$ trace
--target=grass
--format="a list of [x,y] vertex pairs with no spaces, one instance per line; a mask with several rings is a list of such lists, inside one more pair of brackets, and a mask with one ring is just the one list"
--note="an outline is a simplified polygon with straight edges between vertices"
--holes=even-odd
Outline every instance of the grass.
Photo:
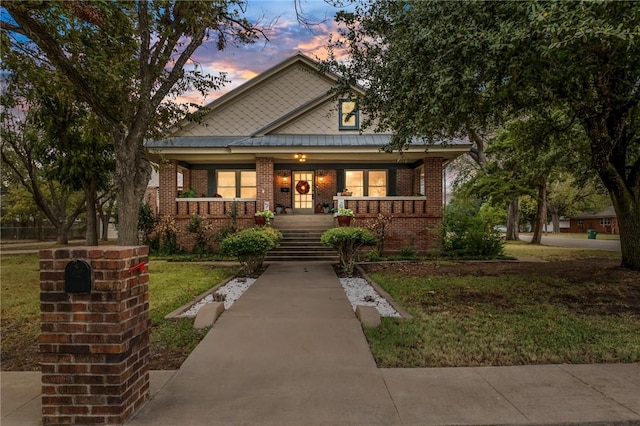
[[[510,275],[496,277],[476,276],[447,276],[409,277],[391,273],[375,273],[371,277],[415,317],[410,320],[383,318],[382,327],[365,331],[375,358],[380,367],[430,367],[572,363],[637,362],[640,358],[640,319],[637,314],[613,304],[597,303],[602,299],[624,300],[623,296],[630,284],[616,284],[572,283],[557,278]],[[586,306],[584,301],[592,301],[594,306]]]
[[520,241],[516,242],[512,241],[508,241],[505,245],[505,255],[516,257],[531,257],[549,261],[565,261],[598,257],[598,258],[617,259],[621,259],[621,253],[616,251],[571,248],[565,247],[557,247],[542,245],[533,245],[529,243]]
[[[37,255],[19,255],[9,256],[3,255],[0,259],[0,281],[1,285],[0,302],[0,317],[1,321],[0,330],[2,338],[2,369],[4,370],[8,362],[22,362],[37,365],[38,361],[36,344],[40,330],[40,299],[39,266]],[[13,355],[7,355],[8,351]]]
[[150,281],[150,315],[152,329],[150,339],[152,358],[151,367],[157,366],[178,368],[183,361],[206,334],[208,330],[193,330],[194,318],[164,319],[166,315],[181,306],[191,301],[198,295],[211,288],[232,274],[233,270],[216,268],[203,264],[182,263],[174,262],[154,262],[149,265]]
[[[583,233],[563,233],[555,234],[551,233],[545,234],[542,236],[553,237],[566,238],[583,239],[587,239],[587,233],[585,232]],[[620,240],[620,236],[615,234],[598,233],[596,239],[607,240]]]
[[[193,330],[193,319],[164,320],[164,316],[220,282],[227,277],[233,274],[233,270],[213,267],[208,264],[153,262],[149,265],[150,281],[150,304],[152,359],[151,367],[154,367],[154,361],[163,368],[172,367],[176,369],[207,332]],[[39,318],[39,268],[37,254],[31,255],[5,255],[0,258],[1,262],[0,279],[2,292],[1,296],[2,369],[17,369],[22,365],[32,370],[37,365],[37,349],[36,345],[40,327]]]

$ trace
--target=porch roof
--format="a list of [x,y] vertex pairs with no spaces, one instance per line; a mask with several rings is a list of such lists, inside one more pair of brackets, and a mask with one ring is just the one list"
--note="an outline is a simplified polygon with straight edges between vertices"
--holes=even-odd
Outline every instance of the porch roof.
[[[204,163],[226,161],[248,161],[260,156],[270,156],[282,161],[292,160],[292,154],[299,152],[315,155],[309,157],[309,161],[326,162],[338,162],[346,160],[345,154],[349,155],[349,161],[357,160],[382,162],[397,161],[399,153],[381,153],[381,148],[390,142],[391,134],[354,134],[334,135],[330,134],[314,135],[272,134],[254,137],[187,136],[148,141],[145,144],[152,156],[161,156],[167,159],[175,159],[191,163]],[[469,150],[472,145],[468,142],[457,138],[445,141],[438,141],[431,146],[417,140],[402,153],[403,160],[414,161],[430,156],[435,156],[452,159]]]

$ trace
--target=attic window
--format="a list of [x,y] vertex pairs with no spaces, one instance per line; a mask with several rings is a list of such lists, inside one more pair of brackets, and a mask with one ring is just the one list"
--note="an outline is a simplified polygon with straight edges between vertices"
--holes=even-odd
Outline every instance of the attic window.
[[339,130],[359,130],[359,112],[356,108],[356,102],[349,99],[343,99],[339,101]]

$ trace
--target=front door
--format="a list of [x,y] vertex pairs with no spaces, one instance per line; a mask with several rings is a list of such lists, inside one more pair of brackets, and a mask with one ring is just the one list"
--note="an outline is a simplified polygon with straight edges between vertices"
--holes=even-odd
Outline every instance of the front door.
[[314,199],[313,195],[314,189],[314,173],[310,171],[297,172],[293,171],[293,184],[294,188],[293,193],[293,205],[294,213],[301,214],[314,214]]

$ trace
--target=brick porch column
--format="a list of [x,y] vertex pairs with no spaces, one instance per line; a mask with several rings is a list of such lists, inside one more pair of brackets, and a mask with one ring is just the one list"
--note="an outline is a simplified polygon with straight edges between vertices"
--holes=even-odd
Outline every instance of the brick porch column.
[[[42,355],[42,420],[44,425],[63,424],[122,424],[149,398],[149,375],[148,370],[150,321],[149,317],[148,286],[149,276],[144,267],[131,271],[134,266],[148,262],[148,247],[102,247],[44,250],[40,251],[41,329],[39,348]],[[72,273],[81,269],[80,260],[91,266],[93,279],[91,293],[69,293],[65,287],[65,274],[78,277]],[[72,262],[78,268],[67,267]]]
[[159,215],[177,215],[177,210],[175,198],[177,197],[177,161],[171,161],[165,164],[161,164],[159,170]]
[[426,214],[430,217],[441,218],[443,213],[443,167],[444,159],[440,157],[429,157],[424,159],[425,189],[425,195],[427,203],[426,210]]
[[269,207],[271,211],[275,211],[274,198],[274,173],[273,158],[258,157],[256,160],[256,175],[257,185],[256,208],[258,211],[263,210],[265,201],[269,202]]

